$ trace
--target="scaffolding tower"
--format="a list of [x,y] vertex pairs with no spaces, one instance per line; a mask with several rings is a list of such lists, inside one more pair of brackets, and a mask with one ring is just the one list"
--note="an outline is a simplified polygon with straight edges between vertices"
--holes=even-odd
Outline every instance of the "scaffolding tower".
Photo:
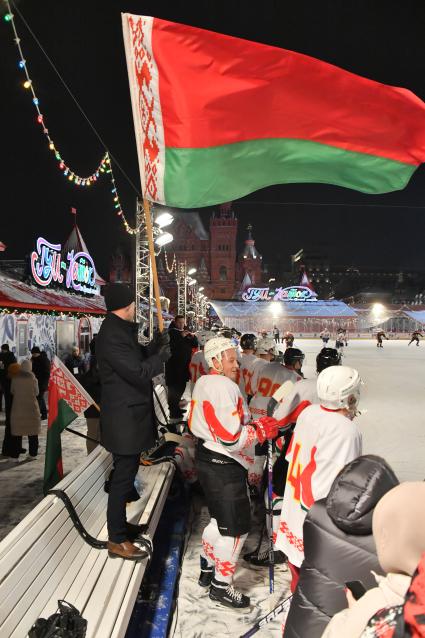
[[[135,290],[136,320],[139,324],[139,342],[147,342],[152,337],[153,329],[152,283],[152,274],[150,264],[150,256],[142,203],[137,199],[136,216],[136,226],[137,230],[136,234],[135,253]],[[148,331],[148,338],[144,333],[147,327]]]

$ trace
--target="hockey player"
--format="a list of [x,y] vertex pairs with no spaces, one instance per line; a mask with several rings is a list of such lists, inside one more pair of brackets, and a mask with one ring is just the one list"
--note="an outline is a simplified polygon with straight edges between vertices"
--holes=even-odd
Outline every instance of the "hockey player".
[[189,366],[191,391],[193,393],[193,387],[200,376],[208,374],[208,366],[205,359],[203,351],[207,341],[215,336],[213,332],[205,330],[203,330],[196,333],[196,335],[200,349],[193,353]]
[[331,336],[331,333],[328,331],[330,330],[325,329],[320,333],[320,337],[322,340],[324,346],[326,347],[329,340]]
[[284,336],[284,338],[286,345],[287,348],[292,347],[293,347],[294,340],[294,336],[292,333],[288,332],[286,332]]
[[199,480],[205,494],[211,518],[202,535],[201,572],[199,583],[202,587],[210,587],[210,599],[233,609],[247,609],[251,603],[249,597],[236,590],[232,584],[237,561],[241,550],[250,528],[250,503],[247,491],[247,469],[253,461],[253,446],[277,435],[278,427],[273,419],[267,418],[255,425],[249,424],[250,416],[247,406],[235,381],[238,369],[236,352],[230,340],[220,337],[208,341],[203,352],[210,369],[209,374],[200,378],[196,383],[192,399],[189,427],[198,440],[196,463]]
[[257,359],[255,353],[257,345],[257,339],[255,335],[251,333],[245,333],[240,340],[240,347],[242,351],[239,360],[240,369],[239,372],[239,387],[243,396],[249,404],[252,395],[252,391],[250,382],[251,378],[251,368],[253,364]]
[[[317,392],[317,378],[309,379],[301,379],[297,380],[290,394],[276,408],[274,416],[279,422],[280,428],[294,423],[294,426],[276,441],[276,445],[279,455],[273,467],[273,517],[274,521],[273,530],[279,529],[281,510],[288,466],[285,456],[289,446],[295,424],[302,411],[311,404],[319,403]],[[316,370],[318,374],[328,367],[340,364],[341,358],[336,349],[324,347],[316,357]],[[256,567],[269,566],[269,554],[268,547],[261,551],[261,544],[256,550],[244,555],[243,559]],[[282,550],[275,550],[275,564],[284,562]]]
[[280,524],[277,535],[276,546],[288,556],[288,563],[293,577],[291,587],[293,592],[298,578],[298,571],[304,558],[303,535],[303,525],[306,514],[316,500],[326,497],[334,479],[342,467],[362,453],[361,434],[353,420],[356,415],[359,401],[361,380],[357,371],[347,366],[331,366],[321,372],[317,380],[317,392],[320,403],[306,408],[298,418],[286,457],[289,464]]
[[261,369],[269,362],[273,360],[278,353],[278,351],[275,345],[274,339],[270,337],[265,337],[257,340],[256,353],[256,360],[251,364],[250,375],[250,382],[252,397],[256,393],[261,372]]
[[346,334],[344,330],[342,329],[338,329],[336,339],[335,348],[340,352],[342,357],[342,351],[344,347],[345,344],[346,346]]
[[423,335],[418,331],[416,329],[411,335],[411,339],[409,343],[408,344],[409,347],[412,342],[416,341],[416,346],[419,346],[419,338],[420,336],[422,339]]
[[377,343],[377,347],[383,348],[383,339],[389,340],[388,339],[388,338],[384,332],[382,331],[378,331],[376,335]]

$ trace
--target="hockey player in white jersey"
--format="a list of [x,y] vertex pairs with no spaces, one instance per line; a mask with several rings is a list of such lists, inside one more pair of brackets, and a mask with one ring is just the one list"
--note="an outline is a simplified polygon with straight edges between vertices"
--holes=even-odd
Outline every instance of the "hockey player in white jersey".
[[295,383],[302,378],[300,374],[304,355],[301,350],[294,348],[288,348],[284,354],[284,365],[276,361],[267,361],[264,365],[256,367],[252,385],[255,387],[255,393],[250,403],[250,411],[254,419],[267,415],[267,406],[271,398],[279,387],[288,380]]
[[239,358],[239,363],[240,367],[239,372],[239,379],[238,384],[243,397],[249,402],[252,396],[252,391],[250,382],[251,380],[251,369],[253,364],[257,359],[255,353],[257,345],[257,339],[255,335],[250,333],[245,333],[240,340],[240,347],[242,352]]
[[[317,391],[317,378],[303,379],[294,385],[290,394],[275,409],[274,416],[279,422],[281,428],[292,423],[295,424],[298,417],[305,408],[312,404],[320,403]],[[332,366],[341,364],[341,354],[334,348],[324,347],[319,353],[316,358],[316,371],[318,375],[325,369]]]
[[262,368],[279,354],[274,339],[270,337],[263,337],[257,341],[256,354],[256,358],[251,365],[248,374],[252,397],[256,394],[261,373]]
[[200,349],[193,354],[189,365],[190,379],[190,387],[192,393],[195,384],[199,377],[208,374],[208,366],[203,351],[207,341],[216,335],[211,331],[203,330],[196,333],[196,335]]
[[236,382],[238,367],[236,352],[230,340],[219,336],[207,342],[204,353],[210,369],[209,374],[200,378],[194,386],[189,421],[189,429],[198,440],[196,464],[199,480],[205,494],[211,519],[202,535],[201,572],[199,584],[204,587],[210,587],[209,595],[212,600],[234,609],[248,609],[251,600],[232,586],[233,577],[240,552],[250,528],[250,504],[247,488],[247,469],[253,461],[253,449],[255,444],[276,436],[278,429],[277,422],[269,417],[255,424],[250,424],[250,414]]
[[317,393],[321,404],[310,405],[299,415],[286,457],[289,465],[279,528],[277,533],[276,546],[287,555],[292,575],[291,591],[294,591],[298,578],[299,568],[304,558],[303,533],[303,525],[306,514],[316,500],[326,497],[333,481],[340,470],[349,462],[362,454],[362,444],[360,431],[353,420],[356,415],[360,397],[361,378],[355,369],[345,366],[331,366],[322,371],[317,380]]

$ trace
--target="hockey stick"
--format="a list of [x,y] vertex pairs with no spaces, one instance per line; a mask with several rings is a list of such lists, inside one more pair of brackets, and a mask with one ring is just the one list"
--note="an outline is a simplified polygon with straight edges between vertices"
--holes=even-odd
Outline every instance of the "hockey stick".
[[[273,527],[273,461],[274,445],[273,441],[268,439],[267,455],[268,477],[268,510],[267,514],[269,531],[269,586],[270,594],[274,594],[274,550]],[[279,387],[268,403],[267,410],[267,416],[271,417],[278,403],[288,396],[295,384],[288,380]]]
[[292,597],[291,595],[279,604],[265,616],[263,618],[256,622],[254,626],[247,632],[239,638],[250,638],[266,625],[277,617],[277,616],[288,608],[289,608]]

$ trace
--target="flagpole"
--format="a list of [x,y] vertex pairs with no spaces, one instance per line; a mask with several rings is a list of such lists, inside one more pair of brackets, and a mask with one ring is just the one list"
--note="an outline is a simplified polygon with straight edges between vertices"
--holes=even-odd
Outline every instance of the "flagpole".
[[154,247],[153,232],[150,207],[150,203],[148,199],[144,197],[143,200],[146,228],[150,257],[150,264],[152,273],[155,301],[157,310],[158,326],[160,332],[162,332],[164,327],[161,304],[160,301],[160,294]]

